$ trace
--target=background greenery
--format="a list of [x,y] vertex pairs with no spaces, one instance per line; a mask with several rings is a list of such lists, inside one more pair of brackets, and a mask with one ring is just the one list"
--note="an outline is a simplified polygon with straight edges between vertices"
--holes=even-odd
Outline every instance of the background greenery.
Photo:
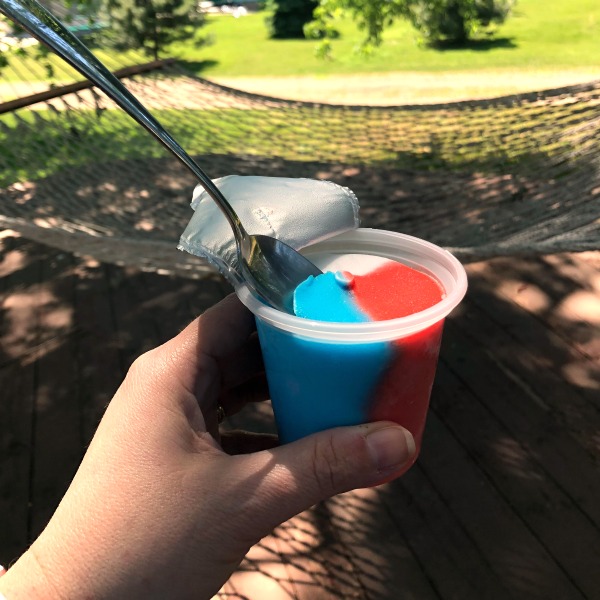
[[[270,40],[265,22],[268,13],[260,12],[236,19],[228,15],[209,17],[201,32],[213,41],[209,46],[197,47],[193,42],[173,44],[166,53],[187,61],[189,69],[205,77],[237,77],[351,74],[407,71],[420,72],[506,70],[518,71],[592,68],[600,66],[600,0],[519,0],[510,19],[500,28],[495,39],[489,41],[473,42],[461,49],[435,49],[418,43],[416,32],[408,22],[400,21],[384,34],[384,44],[368,57],[355,51],[364,36],[349,18],[338,23],[341,38],[333,41],[333,58],[323,60],[315,55],[316,42],[312,40]],[[45,79],[46,71],[34,58],[24,62],[20,58],[18,72],[7,68],[0,77],[5,81]],[[132,55],[110,51],[98,51],[99,56],[113,68],[132,63]],[[55,81],[70,78],[61,59],[51,58],[57,64]]]
[[198,50],[183,45],[172,51],[189,62],[205,76],[267,76],[344,74],[370,72],[471,70],[492,69],[547,69],[600,66],[600,2],[596,0],[518,0],[512,15],[498,31],[496,39],[488,42],[472,43],[463,49],[438,50],[418,44],[416,32],[409,23],[400,21],[383,34],[384,44],[369,58],[354,52],[364,36],[349,19],[339,22],[340,39],[333,41],[333,60],[322,60],[315,56],[315,40],[270,40],[264,23],[265,13],[259,13],[236,19],[225,17],[210,18],[204,32],[214,40],[214,45]]
[[[466,108],[460,105],[450,106],[443,111],[432,111],[427,108],[353,113],[336,110],[327,111],[313,110],[310,106],[296,107],[292,113],[284,106],[270,106],[267,119],[264,111],[232,108],[224,110],[154,110],[153,113],[191,154],[237,154],[242,147],[245,155],[276,156],[288,161],[357,162],[361,164],[388,164],[398,168],[429,170],[439,169],[500,172],[510,168],[512,173],[526,174],[538,169],[550,159],[566,155],[583,146],[576,127],[569,135],[564,133],[568,124],[576,125],[583,116],[581,107],[567,104],[559,110],[554,109],[550,119],[547,107],[541,106],[525,112],[520,105],[482,105]],[[122,111],[32,111],[15,115],[0,115],[0,147],[4,149],[0,174],[0,187],[7,186],[17,180],[41,179],[57,172],[91,163],[109,163],[116,160],[161,158],[167,154],[161,145],[151,140],[150,135]],[[560,168],[556,166],[552,175],[559,177]],[[84,140],[93,140],[93,144],[86,145]]]

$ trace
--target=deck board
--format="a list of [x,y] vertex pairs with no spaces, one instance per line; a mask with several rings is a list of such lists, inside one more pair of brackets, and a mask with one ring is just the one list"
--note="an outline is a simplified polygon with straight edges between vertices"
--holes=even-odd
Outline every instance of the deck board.
[[107,273],[108,267],[90,259],[81,260],[77,268],[77,280],[75,288],[74,317],[80,335],[77,349],[78,363],[79,399],[82,437],[84,444],[88,443],[97,427],[106,407],[122,381],[124,371],[118,342],[116,321],[114,316]]
[[432,483],[419,462],[405,477],[379,490],[380,497],[399,528],[404,531],[413,553],[419,558],[425,571],[443,598],[485,598],[491,600],[502,600],[511,597],[506,587],[455,514],[441,493]]
[[[549,397],[532,394],[529,389],[530,377],[526,380],[514,375],[506,375],[506,366],[499,367],[494,356],[489,357],[480,351],[481,344],[467,339],[449,321],[447,329],[453,339],[453,352],[444,355],[437,376],[439,393],[433,399],[433,405],[443,407],[454,408],[454,403],[465,404],[467,397],[485,406],[506,429],[509,437],[519,441],[553,476],[575,495],[582,498],[581,504],[588,507],[588,511],[598,525],[600,507],[593,500],[600,492],[600,480],[592,475],[598,470],[597,428],[598,418],[594,411],[589,411],[587,422],[571,414],[578,409],[572,395],[566,394],[561,398],[565,407],[558,411],[546,402]],[[455,401],[444,401],[445,395],[452,389],[456,390]],[[444,367],[446,363],[455,374],[456,380],[447,377]]]
[[[582,588],[594,593],[597,584],[595,567],[600,551],[598,531],[588,516],[572,499],[572,490],[567,491],[548,473],[548,463],[544,463],[532,449],[511,432],[471,394],[465,392],[461,385],[455,383],[442,364],[440,383],[444,393],[438,393],[436,406],[443,405],[443,421],[461,443],[494,488],[496,496],[503,498],[516,518],[522,522],[557,565]],[[594,477],[594,471],[590,469],[589,474]]]
[[[428,420],[427,431],[429,446],[424,449],[420,463],[427,476],[442,496],[456,518],[476,545],[484,560],[489,563],[496,574],[505,584],[512,596],[522,598],[581,598],[564,573],[530,529],[514,511],[509,499],[500,494],[481,466],[461,443],[451,429],[432,413]],[[472,427],[478,427],[475,421]]]
[[16,361],[0,369],[0,406],[2,410],[0,418],[0,453],[1,459],[0,482],[0,564],[6,565],[27,547],[30,537],[30,470],[32,462],[31,451],[31,432],[34,401],[34,388],[33,365],[29,364],[21,366]]
[[38,338],[41,343],[36,362],[34,419],[32,437],[33,462],[31,472],[31,535],[35,537],[41,532],[67,488],[83,456],[83,441],[81,435],[80,407],[78,400],[78,381],[77,356],[72,318],[75,276],[73,272],[75,258],[66,254],[55,254],[48,257],[42,263],[36,297],[40,299],[37,309]]
[[[447,321],[422,454],[415,467],[400,480],[379,487],[342,494],[293,518],[256,545],[219,595],[221,599],[274,600],[358,600],[600,599],[600,276],[600,252],[532,257],[497,258],[468,265],[470,289],[464,302]],[[106,407],[132,361],[144,351],[167,340],[231,290],[217,275],[195,281],[98,263],[5,234],[0,237],[0,511],[0,563],[8,564],[22,552],[54,511]],[[274,429],[269,405],[250,407],[232,419],[230,424],[260,430]]]
[[0,558],[0,563],[7,565],[28,545],[31,535],[31,494],[32,440],[34,419],[36,363],[36,354],[38,349],[37,326],[37,306],[34,298],[42,261],[46,253],[44,249],[36,249],[33,245],[9,237],[1,239],[0,272],[0,446],[1,456],[0,483],[0,542],[3,554]]

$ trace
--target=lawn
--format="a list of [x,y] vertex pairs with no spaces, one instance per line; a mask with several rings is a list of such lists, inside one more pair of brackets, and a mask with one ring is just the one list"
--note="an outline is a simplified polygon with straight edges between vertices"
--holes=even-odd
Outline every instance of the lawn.
[[[585,114],[578,105],[567,105],[558,110],[543,106],[533,106],[525,112],[520,105],[477,106],[448,108],[443,111],[396,109],[381,111],[348,111],[341,109],[322,110],[308,105],[291,110],[283,103],[280,107],[270,106],[268,113],[259,109],[193,110],[155,110],[154,114],[191,154],[237,154],[276,157],[289,161],[320,161],[324,163],[385,164],[399,168],[426,170],[439,169],[523,173],[537,171],[554,158],[571,154],[580,142],[576,127]],[[108,164],[117,160],[150,160],[164,156],[166,151],[122,111],[34,111],[0,116],[0,146],[5,150],[0,158],[0,189],[18,181],[42,179],[59,171],[95,162]]]
[[[187,61],[190,68],[200,75],[210,77],[313,76],[322,77],[335,74],[406,72],[522,71],[569,69],[595,69],[600,63],[600,2],[596,0],[518,0],[514,14],[498,31],[495,40],[476,43],[465,49],[438,50],[419,44],[415,32],[407,23],[400,21],[385,33],[383,45],[369,58],[354,52],[361,39],[361,34],[350,20],[339,22],[340,39],[333,42],[333,59],[323,60],[315,56],[315,42],[308,40],[268,40],[264,11],[236,19],[230,16],[211,16],[204,30],[213,43],[200,49],[181,43],[165,52]],[[1,78],[6,81],[44,79],[44,69],[34,61],[20,62],[17,69],[5,69]],[[114,68],[130,64],[134,56],[100,51],[101,58]],[[69,69],[56,57],[56,82],[69,79]]]
[[[21,81],[46,81],[52,83],[69,82],[75,79],[80,80],[84,77],[77,73],[62,59],[51,53],[42,59],[32,54],[32,50],[30,48],[27,55],[14,57],[7,53],[8,65],[0,71],[0,83],[10,84]],[[114,70],[140,62],[150,61],[149,57],[140,60],[140,53],[136,51],[129,51],[119,52],[94,48],[93,52],[109,69]],[[50,65],[53,71],[52,77],[48,77],[46,64]]]
[[360,41],[361,34],[350,20],[340,22],[341,39],[333,41],[333,60],[321,60],[314,55],[315,42],[302,40],[278,41],[268,39],[264,21],[266,13],[259,13],[236,19],[226,16],[211,18],[205,30],[214,41],[214,45],[201,49],[186,47],[173,48],[173,52],[178,56],[189,61],[203,75],[209,77],[318,75],[388,72],[395,71],[429,71],[574,69],[596,67],[600,64],[600,2],[596,0],[518,0],[513,16],[498,30],[495,41],[474,44],[464,49],[438,50],[418,44],[414,30],[406,22],[399,22],[386,32],[383,46],[371,57],[360,56],[354,50]]
[[[521,114],[518,106],[495,107],[493,117],[486,108],[434,114],[425,110],[376,113],[356,122],[346,113],[319,114],[307,108],[292,112],[270,108],[268,123],[262,111],[229,109],[218,111],[187,110],[182,113],[154,110],[156,115],[192,154],[236,152],[243,148],[247,154],[282,156],[286,160],[310,160],[382,163],[423,170],[441,168],[501,171],[512,165],[527,170],[539,162],[571,149],[575,141],[557,132],[545,112]],[[493,70],[585,69],[600,66],[600,1],[582,0],[570,3],[557,0],[521,0],[513,17],[499,32],[496,42],[460,50],[439,51],[416,44],[413,30],[401,22],[388,32],[383,47],[368,60],[352,51],[361,35],[349,20],[341,24],[342,38],[334,43],[334,58],[326,62],[315,58],[313,41],[268,41],[262,12],[238,19],[227,17],[211,18],[205,32],[215,38],[215,44],[198,50],[180,45],[172,51],[205,76],[273,76],[381,73],[393,71],[446,73],[470,71],[476,73]],[[67,111],[56,114],[41,112],[0,117],[0,147],[7,149],[0,188],[18,180],[43,178],[66,167],[120,159],[151,159],[163,155],[160,146],[150,141],[147,134],[120,111],[111,112],[110,118],[100,118],[88,111]],[[43,79],[43,69],[29,71],[27,63],[18,60],[19,70],[7,68],[1,79],[33,77]],[[106,52],[100,55],[112,69],[142,58]],[[92,136],[97,141],[92,154],[79,152],[75,139]],[[480,124],[507,121],[499,140]],[[312,124],[312,131],[343,131],[345,135],[317,136],[306,134]],[[43,119],[49,122],[37,136],[33,121]],[[63,62],[57,69],[57,81],[69,77]],[[457,149],[457,139],[467,139],[471,142]],[[355,140],[376,140],[363,147]]]

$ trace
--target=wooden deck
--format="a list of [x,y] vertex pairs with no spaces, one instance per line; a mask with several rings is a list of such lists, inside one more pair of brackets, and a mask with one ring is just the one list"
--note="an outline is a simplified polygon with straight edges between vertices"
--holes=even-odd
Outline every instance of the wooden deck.
[[[219,596],[224,599],[273,600],[377,599],[402,600],[557,599],[600,599],[600,253],[522,258],[500,258],[469,265],[470,289],[464,302],[448,320],[422,454],[416,466],[402,479],[376,489],[358,491],[339,496],[289,521],[255,547]],[[0,244],[0,564],[10,564],[43,527],[67,487],[104,408],[133,358],[177,332],[191,319],[230,291],[217,276],[199,282],[138,272],[74,257],[4,233]],[[267,407],[242,415],[237,423],[263,429],[273,428]]]

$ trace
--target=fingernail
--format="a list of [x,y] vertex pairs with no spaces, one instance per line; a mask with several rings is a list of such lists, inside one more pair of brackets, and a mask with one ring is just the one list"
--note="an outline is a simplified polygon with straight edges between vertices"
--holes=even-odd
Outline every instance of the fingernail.
[[416,450],[415,442],[411,433],[401,427],[384,427],[386,428],[376,430],[366,436],[366,441],[374,461],[379,471],[389,470],[395,467],[400,467],[413,457]]

